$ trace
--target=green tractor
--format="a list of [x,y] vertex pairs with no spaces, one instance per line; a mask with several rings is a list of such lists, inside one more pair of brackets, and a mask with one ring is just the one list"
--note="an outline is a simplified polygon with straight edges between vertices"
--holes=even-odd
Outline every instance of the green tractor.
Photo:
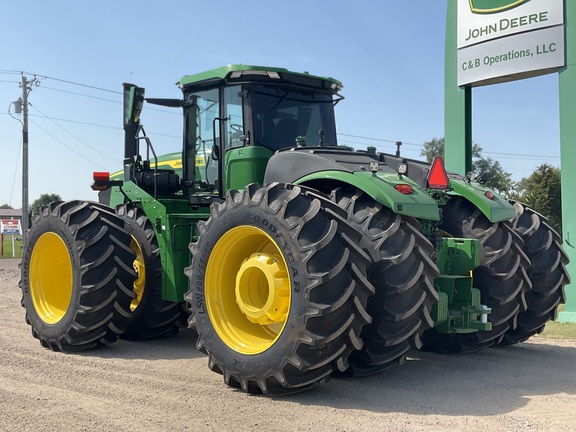
[[[99,191],[99,202],[74,201],[54,202],[40,211],[29,234],[22,262],[22,301],[33,335],[48,349],[69,352],[113,343],[117,338],[144,339],[173,335],[185,324],[197,331],[197,349],[207,354],[209,368],[222,375],[226,384],[250,393],[283,394],[302,391],[333,376],[362,376],[376,373],[403,362],[409,350],[423,348],[443,352],[470,352],[493,346],[520,342],[541,331],[565,300],[564,287],[569,281],[560,237],[541,216],[519,203],[511,203],[471,179],[446,171],[440,158],[430,164],[368,149],[364,151],[338,145],[333,107],[342,99],[340,81],[279,68],[233,65],[181,78],[182,99],[144,99],[144,89],[131,84],[124,84],[125,155],[121,174],[94,173],[94,189]],[[184,127],[182,153],[158,156],[139,119],[144,102],[182,110]]]

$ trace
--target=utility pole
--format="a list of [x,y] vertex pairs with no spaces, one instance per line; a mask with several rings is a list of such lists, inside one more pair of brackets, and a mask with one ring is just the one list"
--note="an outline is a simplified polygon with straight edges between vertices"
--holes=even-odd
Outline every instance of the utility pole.
[[23,129],[22,133],[23,143],[23,158],[22,165],[23,169],[22,174],[22,248],[26,244],[29,221],[28,209],[29,205],[28,158],[29,160],[28,151],[29,140],[28,133],[28,94],[31,90],[31,86],[35,83],[36,77],[29,81],[23,73],[21,85],[22,91],[23,113]]

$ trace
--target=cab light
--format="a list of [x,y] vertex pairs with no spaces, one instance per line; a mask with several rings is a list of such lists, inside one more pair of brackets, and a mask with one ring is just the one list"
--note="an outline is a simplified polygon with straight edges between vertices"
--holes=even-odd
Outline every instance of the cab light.
[[434,189],[446,189],[449,182],[447,174],[443,164],[442,158],[437,157],[433,160],[429,174],[427,179],[429,188]]
[[93,180],[99,182],[105,182],[109,181],[110,177],[110,173],[108,172],[93,172]]
[[412,193],[413,192],[413,188],[411,185],[405,184],[398,184],[394,186],[397,191],[403,194],[408,195]]
[[492,200],[494,199],[494,195],[491,191],[487,191],[486,193],[485,191],[485,195],[488,199]]

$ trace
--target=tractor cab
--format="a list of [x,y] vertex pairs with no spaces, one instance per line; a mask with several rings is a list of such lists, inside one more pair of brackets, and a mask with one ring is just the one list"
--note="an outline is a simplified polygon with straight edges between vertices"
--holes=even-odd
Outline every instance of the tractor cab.
[[243,66],[239,65],[220,68],[205,73],[183,77],[178,84],[182,89],[185,103],[184,150],[183,154],[184,194],[194,202],[212,197],[223,197],[227,190],[243,188],[247,184],[254,182],[262,183],[268,160],[276,151],[286,148],[300,146],[336,146],[336,133],[333,106],[339,99],[334,98],[341,86],[336,80],[289,72],[284,69]]

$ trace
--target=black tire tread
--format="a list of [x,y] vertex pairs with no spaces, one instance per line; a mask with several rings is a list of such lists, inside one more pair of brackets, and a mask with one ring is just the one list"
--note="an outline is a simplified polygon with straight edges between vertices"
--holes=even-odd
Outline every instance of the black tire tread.
[[432,307],[439,299],[438,294],[434,287],[434,280],[440,271],[430,257],[434,251],[433,245],[421,234],[419,222],[412,218],[396,214],[361,191],[341,188],[333,191],[331,199],[347,212],[348,221],[364,234],[360,244],[373,260],[368,272],[369,280],[376,290],[375,295],[369,299],[368,310],[372,318],[372,323],[364,328],[362,335],[364,347],[349,358],[350,368],[345,375],[364,376],[380,372],[395,364],[403,363],[409,349],[421,347],[421,334],[434,325],[430,315]]
[[507,331],[502,342],[504,346],[524,341],[533,335],[541,333],[548,321],[556,319],[558,306],[566,302],[565,285],[570,284],[570,278],[566,268],[569,258],[562,248],[562,241],[560,236],[548,223],[546,218],[523,204],[514,201],[517,215],[513,223],[514,230],[524,239],[524,251],[531,261],[532,265],[527,272],[532,282],[532,289],[526,294],[527,304],[527,310],[519,314],[517,328]]

